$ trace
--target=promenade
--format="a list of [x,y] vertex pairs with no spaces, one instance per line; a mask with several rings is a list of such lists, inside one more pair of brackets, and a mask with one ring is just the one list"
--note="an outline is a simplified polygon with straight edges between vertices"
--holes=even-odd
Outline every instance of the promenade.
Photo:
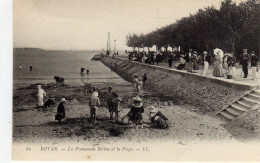
[[[247,78],[243,78],[242,66],[237,63],[236,64],[236,74],[235,79],[227,79],[226,71],[224,70],[225,75],[223,76],[225,77],[217,77],[215,78],[222,79],[228,81],[232,81],[240,83],[242,83],[250,85],[256,85],[260,86],[260,72],[257,73],[257,81],[252,80],[252,70],[250,66],[248,68],[248,76]],[[213,77],[213,72],[214,64],[211,64],[209,67],[207,75],[209,77]],[[161,62],[157,65],[161,67],[169,68],[168,63],[166,62]],[[199,70],[192,70],[197,74],[202,74],[203,65],[199,65]],[[120,58],[128,60],[128,57],[124,55],[120,55],[115,57]],[[169,69],[177,69],[174,66],[177,62],[178,61],[173,61],[173,67]],[[186,72],[186,70],[179,70],[182,71]],[[155,64],[153,65],[157,66],[155,61]],[[150,65],[152,65],[151,63]]]

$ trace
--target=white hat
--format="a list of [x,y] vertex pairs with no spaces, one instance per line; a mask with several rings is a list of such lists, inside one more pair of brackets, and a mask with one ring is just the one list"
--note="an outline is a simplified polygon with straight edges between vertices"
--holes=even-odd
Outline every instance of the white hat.
[[37,85],[37,88],[40,89],[41,89],[41,85]]
[[153,106],[149,106],[148,108],[150,111],[150,113],[157,113],[159,111]]
[[99,92],[95,91],[92,93],[92,97],[98,97],[98,93]]
[[68,101],[64,98],[63,98],[59,101],[64,102]]
[[142,99],[138,96],[132,98],[134,99],[132,100],[136,101],[140,101],[141,103]]

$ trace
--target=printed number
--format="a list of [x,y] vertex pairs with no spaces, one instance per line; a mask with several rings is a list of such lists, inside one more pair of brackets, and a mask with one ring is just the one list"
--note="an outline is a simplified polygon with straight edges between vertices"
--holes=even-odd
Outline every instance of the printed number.
[[26,151],[31,151],[31,148],[30,147],[26,147]]

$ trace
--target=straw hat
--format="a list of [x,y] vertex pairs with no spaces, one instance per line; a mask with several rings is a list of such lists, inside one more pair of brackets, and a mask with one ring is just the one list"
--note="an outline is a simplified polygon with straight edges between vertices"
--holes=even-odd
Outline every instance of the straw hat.
[[203,54],[206,55],[207,53],[207,51],[204,51]]
[[64,98],[63,98],[59,101],[61,102],[65,102],[68,101]]

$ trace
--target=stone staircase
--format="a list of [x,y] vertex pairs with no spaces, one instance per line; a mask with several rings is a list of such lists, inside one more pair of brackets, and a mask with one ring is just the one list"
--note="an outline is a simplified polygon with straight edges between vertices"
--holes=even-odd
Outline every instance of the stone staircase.
[[251,91],[249,94],[248,94],[241,98],[237,101],[225,108],[219,112],[218,111],[217,116],[219,116],[229,121],[231,121],[237,118],[249,110],[250,110],[256,106],[258,106],[260,103],[260,89],[256,90]]

